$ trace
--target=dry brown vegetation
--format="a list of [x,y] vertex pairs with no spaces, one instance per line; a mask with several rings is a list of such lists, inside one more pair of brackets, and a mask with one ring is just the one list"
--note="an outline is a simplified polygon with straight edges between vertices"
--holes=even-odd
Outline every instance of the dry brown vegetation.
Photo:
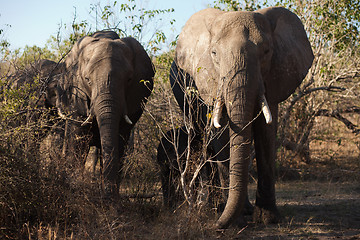
[[[35,109],[21,105],[22,113],[12,111],[9,106],[2,102],[0,160],[0,230],[1,238],[10,239],[219,239],[237,238],[244,239],[354,239],[360,237],[360,162],[359,139],[338,120],[327,117],[317,117],[310,136],[309,149],[311,161],[307,164],[296,151],[289,151],[284,148],[279,149],[277,169],[277,199],[280,211],[284,218],[281,224],[267,226],[254,224],[249,216],[247,219],[249,224],[246,229],[232,228],[223,232],[215,232],[212,227],[219,214],[210,206],[204,206],[190,210],[185,202],[174,212],[167,211],[162,205],[161,192],[156,161],[156,149],[163,132],[171,129],[172,124],[180,126],[182,118],[173,98],[166,79],[166,74],[160,70],[156,78],[156,85],[145,112],[136,127],[127,153],[120,199],[116,202],[110,202],[101,198],[99,179],[84,171],[83,165],[84,157],[75,150],[66,156],[62,155],[62,142],[54,134],[46,138],[47,141],[57,141],[57,148],[53,146],[49,149],[44,145],[44,138],[48,133],[48,112],[43,111],[33,122],[33,118],[19,118],[24,121],[18,124],[19,116],[27,116]],[[254,202],[254,195],[256,187],[256,169],[253,165],[249,188],[250,200]],[[166,69],[171,59],[171,54],[155,64],[161,64],[160,69]],[[359,115],[350,114],[346,116],[355,124],[360,124]],[[50,129],[52,133],[63,126],[59,119],[51,119],[58,124]],[[170,108],[174,119],[169,118]]]

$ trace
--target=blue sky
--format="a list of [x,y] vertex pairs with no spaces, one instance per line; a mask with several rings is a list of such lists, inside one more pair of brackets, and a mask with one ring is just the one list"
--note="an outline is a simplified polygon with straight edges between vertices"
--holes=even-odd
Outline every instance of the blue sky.
[[[4,33],[0,37],[8,40],[11,45],[11,49],[21,48],[28,44],[30,46],[35,45],[44,47],[51,35],[56,35],[60,23],[69,24],[72,22],[74,15],[74,7],[76,7],[77,20],[89,20],[89,13],[91,4],[95,4],[101,2],[102,7],[113,0],[104,0],[0,0],[0,29],[4,29]],[[137,2],[142,4],[147,9],[161,9],[174,8],[175,12],[170,17],[176,19],[174,27],[174,35],[178,34],[188,18],[194,13],[202,9],[206,8],[208,4],[213,3],[213,0],[179,0],[175,1],[167,0],[138,0]],[[125,0],[118,0],[119,3]],[[7,28],[7,24],[12,26]],[[168,34],[173,34],[169,32]]]

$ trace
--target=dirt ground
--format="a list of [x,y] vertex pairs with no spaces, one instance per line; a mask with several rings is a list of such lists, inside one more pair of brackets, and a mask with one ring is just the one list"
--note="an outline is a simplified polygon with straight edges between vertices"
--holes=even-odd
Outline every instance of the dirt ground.
[[[278,157],[276,168],[277,179],[276,186],[276,198],[278,207],[283,219],[279,224],[266,225],[262,224],[255,224],[250,216],[245,216],[248,224],[245,228],[237,227],[232,227],[222,232],[218,232],[212,227],[220,215],[214,209],[208,206],[201,209],[195,209],[189,210],[186,203],[181,206],[174,212],[170,212],[162,207],[160,184],[157,180],[148,182],[153,185],[144,188],[148,198],[136,196],[119,202],[114,205],[106,205],[102,206],[106,211],[100,224],[90,230],[87,226],[82,232],[75,232],[75,236],[82,236],[68,239],[147,239],[151,240],[166,239],[211,239],[342,239],[351,240],[360,239],[360,160],[359,137],[350,133],[346,134],[342,133],[312,140],[310,145],[311,155],[311,163],[305,163],[295,156],[289,157],[282,160]],[[252,169],[249,187],[249,200],[254,204],[256,188],[256,173]],[[37,239],[53,239],[48,237],[51,229],[44,229],[44,238]],[[137,174],[144,173],[146,168],[141,168]],[[124,182],[124,189],[129,189]],[[134,169],[139,169],[137,164]],[[143,180],[138,183],[143,185]]]
[[[290,182],[280,182],[276,185],[277,201],[279,209],[284,218],[282,224],[265,226],[255,225],[251,222],[243,235],[239,234],[239,238],[243,237],[247,237],[255,239],[360,239],[360,187],[359,182],[333,182],[329,181],[325,182],[311,181],[294,181]],[[255,192],[255,185],[250,185],[251,192]]]
[[[313,179],[305,180],[301,179],[288,181],[278,181],[276,185],[276,197],[279,210],[283,217],[282,223],[267,225],[254,223],[250,216],[246,216],[249,225],[244,229],[233,227],[223,232],[217,232],[211,227],[218,217],[212,209],[203,209],[201,213],[184,212],[180,210],[174,213],[168,213],[161,209],[150,207],[141,215],[137,217],[135,221],[129,224],[123,229],[124,239],[349,239],[360,239],[360,171],[354,174],[350,178],[344,170],[344,180],[337,175],[333,181],[329,173],[329,179]],[[249,188],[250,200],[253,204],[256,190],[256,183],[250,183]]]
[[[250,216],[246,218],[248,226],[243,229],[233,227],[223,232],[217,232],[212,229],[212,225],[216,220],[218,216],[209,210],[200,213],[178,212],[168,215],[162,211],[153,219],[144,219],[139,231],[129,231],[124,235],[128,239],[355,239],[360,239],[360,150],[355,146],[358,141],[358,136],[351,135],[343,137],[340,144],[338,139],[322,141],[317,139],[311,142],[312,163],[307,164],[293,158],[292,164],[283,169],[277,169],[279,178],[276,184],[276,197],[279,210],[284,218],[280,224],[265,225],[253,223]],[[249,193],[250,201],[254,203],[256,180],[249,185]]]
[[[282,223],[267,225],[254,223],[250,216],[245,217],[249,224],[245,229],[232,227],[223,232],[216,232],[212,227],[218,216],[212,213],[211,209],[206,210],[202,213],[177,212],[170,214],[156,208],[149,207],[141,214],[129,221],[129,219],[123,219],[123,223],[127,222],[126,226],[124,225],[121,231],[123,235],[124,239],[270,239],[346,239],[351,240],[360,239],[360,185],[358,181],[335,182],[329,181],[323,181],[325,182],[296,180],[296,181],[277,182],[276,188],[278,208],[283,217]],[[255,182],[249,185],[249,191],[250,201],[253,202],[256,189]]]

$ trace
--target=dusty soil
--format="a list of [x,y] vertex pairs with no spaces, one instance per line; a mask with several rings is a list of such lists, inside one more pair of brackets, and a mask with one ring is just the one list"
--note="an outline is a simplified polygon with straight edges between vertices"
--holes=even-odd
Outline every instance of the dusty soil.
[[[122,182],[124,189],[136,188],[144,189],[144,197],[132,197],[110,205],[99,205],[95,209],[100,212],[104,211],[101,219],[97,219],[98,225],[90,229],[91,224],[84,224],[84,230],[78,227],[74,234],[75,238],[67,237],[71,239],[193,239],[342,239],[352,240],[360,239],[360,138],[348,132],[339,134],[334,134],[315,139],[310,143],[311,163],[305,163],[295,156],[284,159],[278,158],[276,169],[278,179],[276,185],[276,197],[279,210],[283,217],[282,223],[267,225],[254,223],[250,215],[246,217],[248,224],[245,228],[237,227],[232,227],[223,232],[214,231],[213,225],[219,216],[215,210],[209,207],[190,210],[185,203],[173,212],[166,211],[161,205],[160,184],[156,179],[147,181],[146,187],[142,187],[144,180],[138,181],[139,186],[132,182],[128,187],[124,186],[126,181]],[[252,170],[252,180],[249,186],[249,193],[250,201],[254,203],[256,187],[256,172]],[[136,163],[133,168],[138,171],[135,175],[135,179],[145,179],[147,167],[140,168]],[[51,239],[49,233],[51,229],[46,228],[42,239]],[[151,172],[150,176],[157,175]],[[93,207],[88,210],[93,212]],[[320,129],[323,133],[325,129]]]
[[[360,238],[360,186],[359,182],[335,182],[298,181],[278,183],[276,187],[278,207],[284,218],[282,224],[265,226],[263,225],[255,225],[251,222],[243,234],[244,236],[255,239],[356,239]],[[256,190],[253,184],[250,188],[253,193]],[[238,235],[241,239],[241,234]]]
[[[141,210],[135,213],[129,208],[122,214],[120,228],[121,235],[126,239],[355,239],[360,239],[360,185],[358,181],[345,182],[317,181],[307,181],[299,180],[295,181],[278,182],[276,188],[278,208],[283,217],[282,223],[267,225],[254,223],[249,215],[245,218],[249,222],[246,228],[232,227],[223,232],[217,232],[211,227],[218,217],[211,208],[199,211],[189,212],[184,208],[172,213],[167,212],[155,205],[151,204],[147,207],[142,204],[142,210],[133,205],[134,209]],[[249,187],[250,199],[253,203],[256,186],[253,182]]]
[[[358,136],[348,134],[338,138],[322,140],[313,140],[310,145],[312,161],[310,164],[306,164],[295,158],[286,166],[276,170],[279,177],[276,185],[277,203],[283,218],[282,223],[270,225],[254,224],[250,216],[246,218],[248,222],[247,228],[232,228],[220,233],[213,230],[211,226],[217,219],[216,214],[210,209],[195,213],[178,211],[169,215],[161,210],[158,216],[150,222],[144,223],[141,228],[143,230],[134,235],[134,231],[125,235],[129,238],[140,239],[360,239],[360,151],[356,145],[359,141]],[[250,200],[253,204],[256,189],[256,178],[249,186]]]

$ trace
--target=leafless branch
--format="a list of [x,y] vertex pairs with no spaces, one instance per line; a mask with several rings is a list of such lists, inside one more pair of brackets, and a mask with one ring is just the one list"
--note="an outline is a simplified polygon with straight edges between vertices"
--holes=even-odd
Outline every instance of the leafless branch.
[[357,112],[355,113],[360,113],[360,108],[358,107],[351,107],[341,110],[335,110],[331,111],[326,109],[322,109],[318,110],[315,114],[315,116],[321,116],[332,117],[340,121],[350,130],[356,135],[358,135],[360,132],[360,128],[349,120],[340,114],[341,113],[352,113]]

